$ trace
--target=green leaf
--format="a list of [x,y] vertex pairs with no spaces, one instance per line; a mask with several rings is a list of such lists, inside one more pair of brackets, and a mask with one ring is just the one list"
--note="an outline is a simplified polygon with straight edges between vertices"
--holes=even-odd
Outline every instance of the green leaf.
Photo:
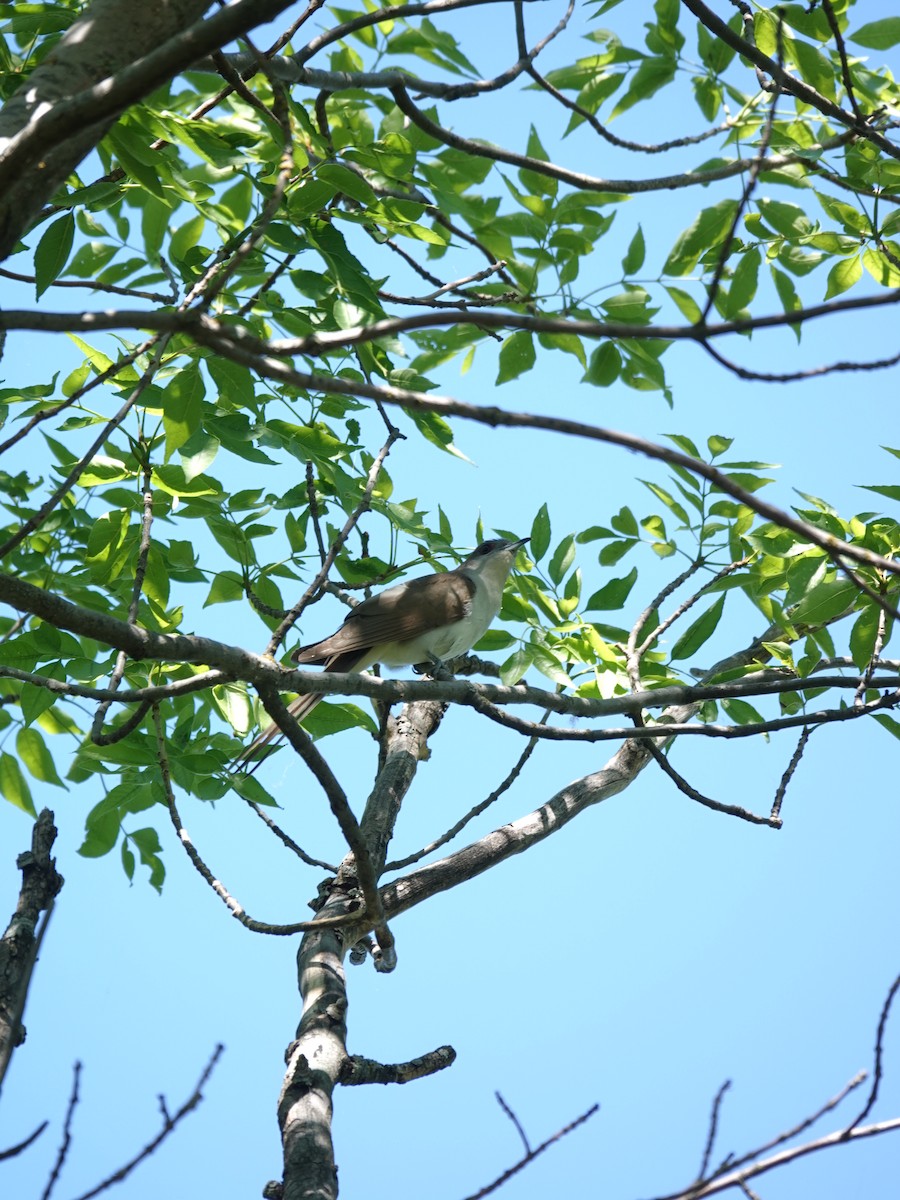
[[737,207],[737,201],[726,199],[701,211],[689,227],[680,234],[668,257],[663,270],[665,274],[676,276],[688,275],[695,268],[701,256],[724,240],[731,226]]
[[[771,272],[784,313],[789,314],[802,308],[802,303],[789,276],[771,265]],[[793,324],[789,327],[794,331],[797,341],[801,341],[801,325]]]
[[583,381],[599,387],[608,387],[618,378],[621,371],[622,363],[621,355],[615,343],[611,341],[604,341],[592,352],[589,362],[588,368],[583,377]]
[[730,285],[724,307],[724,315],[728,318],[732,318],[749,305],[757,291],[758,274],[761,258],[759,250],[754,247],[741,256]]
[[842,259],[834,264],[828,274],[825,296],[826,300],[843,293],[853,286],[862,277],[862,264],[858,255],[850,258]]
[[121,815],[118,809],[113,808],[106,811],[95,820],[91,821],[87,828],[84,840],[78,851],[81,856],[90,858],[104,856],[114,847],[118,839],[121,826]]
[[613,516],[610,523],[613,529],[628,538],[638,538],[640,533],[639,525],[630,508],[623,506],[616,515]]
[[850,41],[868,48],[880,50],[888,49],[900,42],[900,16],[891,16],[863,25],[855,33],[847,35]]
[[[697,27],[698,48],[702,62],[714,73],[718,74],[725,70],[732,60],[735,54],[734,50],[718,37],[711,34],[699,21]],[[728,23],[734,32],[739,32],[741,19],[739,14],[735,14]]]
[[747,725],[763,723],[764,718],[757,709],[747,702],[738,698],[723,698],[721,702],[724,710],[737,725]]
[[472,650],[478,653],[505,650],[515,644],[515,638],[505,630],[491,629],[476,643]]
[[70,211],[56,220],[45,230],[36,247],[34,257],[34,263],[36,286],[36,297],[40,297],[50,284],[54,282],[63,271],[72,249],[75,227],[74,217]]
[[898,260],[897,249],[895,243],[885,243],[891,250],[891,258],[880,251],[868,246],[863,250],[862,259],[863,265],[875,281],[883,286],[893,288],[900,286],[900,269],[896,264]]
[[0,754],[0,793],[11,803],[33,817],[37,816],[30,791],[16,759],[8,753],[4,752]]
[[677,641],[670,652],[671,659],[685,659],[693,656],[696,652],[713,634],[719,622],[724,607],[725,597],[724,592],[713,604],[709,609],[693,622]]
[[874,714],[875,721],[888,731],[896,738],[900,739],[900,722],[886,714]]
[[355,704],[348,702],[321,702],[303,720],[303,727],[315,740],[319,738],[351,728],[360,728],[368,732],[374,737],[378,738],[378,727],[371,715]]
[[789,55],[795,63],[802,79],[824,96],[833,101],[835,97],[835,71],[830,61],[814,46],[807,42],[796,39],[785,39]]
[[687,292],[682,289],[672,286],[666,286],[665,290],[669,294],[683,316],[694,325],[702,320],[702,310],[694,298]]
[[121,166],[129,176],[157,197],[162,198],[166,195],[159,177],[159,171],[165,161],[158,152],[152,152],[154,157],[148,161],[148,147],[142,140],[142,132],[120,120],[107,134],[105,139],[112,147]]
[[499,385],[517,378],[534,366],[536,356],[533,337],[530,331],[522,330],[515,332],[506,339],[501,347],[499,355],[499,371],[495,382]]
[[568,571],[575,557],[575,538],[571,533],[562,539],[556,549],[548,566],[548,573],[552,581],[558,585]]
[[776,232],[789,239],[794,239],[814,233],[817,227],[804,209],[796,205],[775,199],[763,197],[758,200],[758,207],[767,225]]
[[849,638],[850,651],[855,665],[860,671],[865,670],[871,660],[875,647],[881,622],[882,610],[873,603],[869,603],[860,613],[853,625]]
[[512,686],[519,682],[533,662],[533,648],[530,644],[516,650],[501,666],[500,671],[501,681],[507,686]]
[[690,519],[685,509],[669,492],[657,485],[649,481],[644,480],[640,481],[664,504],[667,506],[684,526],[690,527]]
[[215,575],[203,607],[207,607],[219,603],[226,603],[242,599],[244,595],[244,588],[241,576],[231,571],[225,571]]
[[633,568],[627,576],[611,580],[591,596],[584,606],[586,610],[616,610],[623,607],[638,577],[637,569]]
[[710,122],[714,120],[723,102],[723,88],[719,82],[706,76],[700,76],[692,80],[696,102],[706,120]]
[[853,582],[843,579],[833,579],[817,584],[796,606],[790,613],[791,623],[815,626],[825,624],[849,611],[860,592]]
[[[25,684],[21,686],[20,701],[23,718],[28,726],[54,705],[56,697],[46,687]],[[46,675],[55,677],[63,674],[58,665],[54,669],[49,668],[44,671]]]
[[609,117],[613,120],[639,102],[650,98],[674,79],[676,66],[675,58],[665,57],[646,58],[632,77],[627,92],[617,104]]
[[[163,418],[166,435],[165,462],[169,460],[173,452],[186,443],[193,434],[199,430],[202,421],[204,385],[198,364],[192,362],[174,376],[163,392]],[[185,471],[186,482],[191,481]]]
[[644,265],[646,249],[644,237],[640,224],[636,230],[622,263],[623,273],[627,275],[634,274]]
[[59,776],[54,762],[41,734],[33,726],[19,728],[16,738],[16,749],[19,757],[33,777],[41,781],[65,788],[65,785]]
[[543,558],[549,548],[551,536],[551,526],[547,503],[541,506],[533,521],[528,547],[530,555],[536,563]]

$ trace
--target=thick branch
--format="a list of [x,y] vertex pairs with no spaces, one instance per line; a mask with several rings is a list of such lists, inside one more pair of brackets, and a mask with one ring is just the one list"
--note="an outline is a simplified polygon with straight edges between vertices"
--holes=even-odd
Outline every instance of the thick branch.
[[[168,0],[164,3],[135,4],[130,0],[95,0],[80,21],[76,22],[48,57],[31,74],[26,85],[15,92],[0,114],[0,168],[5,182],[0,197],[0,257],[5,257],[52,194],[104,134],[127,102],[138,98],[179,69],[170,60],[173,38],[188,25],[202,17],[209,0]],[[163,65],[153,80],[146,80],[123,97],[109,77],[126,73],[147,54]],[[255,5],[244,0],[244,16]]]
[[[18,855],[17,864],[22,873],[22,882],[15,911],[0,941],[0,1086],[14,1050],[24,1040],[25,1032],[21,1024],[32,971],[41,937],[54,901],[64,882],[50,853],[57,834],[52,811],[44,808],[38,817],[32,832],[31,850]],[[38,928],[41,913],[46,913],[43,926]]]

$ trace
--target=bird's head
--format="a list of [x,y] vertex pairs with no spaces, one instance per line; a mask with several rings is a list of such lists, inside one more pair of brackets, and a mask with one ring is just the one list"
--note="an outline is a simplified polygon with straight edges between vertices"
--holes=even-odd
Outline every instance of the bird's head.
[[526,537],[515,540],[499,539],[491,539],[481,543],[461,565],[459,570],[466,571],[482,576],[497,577],[504,581],[511,570],[519,548],[531,539]]

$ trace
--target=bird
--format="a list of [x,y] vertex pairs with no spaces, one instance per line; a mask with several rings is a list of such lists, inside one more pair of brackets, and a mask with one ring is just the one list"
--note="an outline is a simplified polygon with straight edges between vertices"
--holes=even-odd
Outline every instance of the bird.
[[[514,540],[498,538],[482,542],[456,569],[416,577],[375,594],[352,609],[337,632],[317,642],[296,648],[289,657],[297,664],[321,666],[328,671],[357,673],[378,662],[386,666],[427,665],[431,670],[468,651],[486,633],[500,609],[504,587],[520,547],[531,539],[527,537]],[[242,766],[281,732],[274,722],[261,732],[242,753],[237,763]],[[301,723],[324,696],[310,693],[296,698],[287,708],[293,717]]]

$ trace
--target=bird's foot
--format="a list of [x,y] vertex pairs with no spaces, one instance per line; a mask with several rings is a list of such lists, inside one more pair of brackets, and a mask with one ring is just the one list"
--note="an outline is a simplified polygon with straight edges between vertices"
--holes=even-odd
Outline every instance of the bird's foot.
[[428,674],[433,680],[453,678],[452,673],[444,662],[440,658],[433,654],[429,654],[429,661],[414,666],[414,670],[420,674]]

